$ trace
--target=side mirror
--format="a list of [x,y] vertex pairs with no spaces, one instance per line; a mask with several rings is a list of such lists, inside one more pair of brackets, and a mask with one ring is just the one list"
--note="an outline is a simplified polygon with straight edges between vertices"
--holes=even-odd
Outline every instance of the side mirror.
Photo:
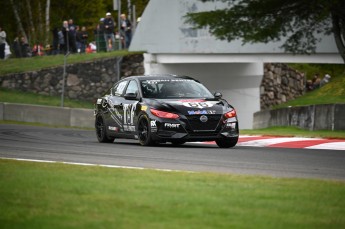
[[128,93],[124,95],[124,98],[127,100],[137,100],[137,93]]
[[220,99],[222,98],[222,94],[219,92],[215,92],[214,95],[215,98]]

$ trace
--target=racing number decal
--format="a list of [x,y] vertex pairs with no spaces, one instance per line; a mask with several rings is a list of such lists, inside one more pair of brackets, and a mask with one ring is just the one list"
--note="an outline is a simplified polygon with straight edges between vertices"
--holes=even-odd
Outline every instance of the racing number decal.
[[136,102],[132,104],[124,104],[123,107],[123,118],[124,130],[127,131],[135,131],[134,120],[135,112],[138,102]]
[[200,109],[204,108],[208,108],[213,106],[213,104],[209,102],[184,102],[183,105],[187,107],[196,108],[200,108]]

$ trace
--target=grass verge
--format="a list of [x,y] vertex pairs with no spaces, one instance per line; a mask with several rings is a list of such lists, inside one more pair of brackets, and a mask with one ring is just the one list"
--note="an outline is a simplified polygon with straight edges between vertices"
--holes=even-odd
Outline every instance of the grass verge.
[[[39,70],[45,68],[54,67],[63,65],[64,61],[64,55],[53,55],[51,56],[40,56],[29,58],[11,58],[5,61],[0,61],[0,76],[5,74],[22,72]],[[106,52],[86,54],[72,54],[67,57],[67,64],[77,63],[82,62],[91,61],[102,58],[107,58],[119,56],[123,56],[131,54],[135,54],[135,52],[129,52],[126,50],[120,50],[122,51]]]
[[[15,90],[0,88],[0,102],[16,103],[29,104],[39,105],[54,106],[60,106],[61,104],[61,97],[57,96],[52,96],[42,95],[34,93],[28,92],[22,92]],[[82,108],[93,109],[94,107],[93,103],[92,102],[77,100],[73,100],[66,98],[64,100],[64,107],[77,108]]]
[[0,203],[1,207],[0,222],[1,228],[266,228],[345,228],[345,182],[319,180],[275,178],[255,176],[226,175],[205,173],[165,172],[146,170],[113,169],[100,167],[76,166],[54,163],[40,163],[15,161],[1,159],[0,164]]
[[260,135],[275,136],[296,137],[311,137],[316,138],[345,139],[345,131],[340,131],[322,130],[310,131],[298,128],[299,127],[287,127],[280,126],[276,127],[272,127],[260,129],[246,130],[240,130],[240,134],[243,135]]

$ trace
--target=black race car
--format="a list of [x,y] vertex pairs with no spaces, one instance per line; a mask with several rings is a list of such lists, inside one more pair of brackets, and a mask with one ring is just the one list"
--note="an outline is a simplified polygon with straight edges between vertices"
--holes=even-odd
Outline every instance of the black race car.
[[198,81],[190,77],[185,76],[163,75],[154,75],[150,76],[132,76],[119,81],[109,90],[107,94],[97,100],[95,107],[95,125],[97,138],[99,142],[113,142],[115,138],[127,138],[138,139],[141,145],[146,146],[161,143],[170,142],[177,145],[187,142],[206,141],[216,141],[217,145],[222,148],[232,147],[236,145],[239,137],[239,131],[238,122],[235,109],[225,100],[221,98],[221,93],[216,93],[212,95],[209,90]]

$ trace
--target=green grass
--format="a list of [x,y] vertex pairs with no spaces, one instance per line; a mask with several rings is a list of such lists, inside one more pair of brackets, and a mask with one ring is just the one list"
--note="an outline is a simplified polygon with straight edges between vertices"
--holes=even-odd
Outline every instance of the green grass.
[[284,107],[295,106],[302,106],[318,104],[326,104],[345,103],[345,76],[341,77],[331,78],[331,82],[320,88],[313,91],[309,92],[302,96],[295,99],[279,105],[274,106],[273,109],[284,108]]
[[[0,76],[5,74],[22,72],[39,70],[45,68],[54,67],[63,65],[64,61],[64,55],[55,55],[53,56],[40,56],[29,58],[11,58],[5,61],[0,61]],[[96,59],[103,58],[108,58],[118,56],[123,56],[131,54],[134,54],[134,52],[129,52],[125,50],[120,50],[122,51],[106,52],[86,54],[72,54],[67,57],[67,64],[69,64],[88,61],[92,61]]]
[[297,64],[287,64],[291,67],[305,74],[308,79],[312,79],[314,75],[318,73],[322,79],[325,74],[329,74],[333,77],[345,76],[345,65],[343,64],[309,64],[299,63]]
[[[3,88],[0,88],[0,102],[16,103],[29,104],[41,105],[52,106],[60,106],[61,104],[61,97],[59,96],[50,96],[42,95],[34,93],[26,92],[21,92],[16,90],[12,90]],[[64,107],[77,108],[86,108],[91,109],[94,107],[93,102],[89,101],[72,100],[67,98],[64,98]]]
[[337,228],[345,228],[345,182],[305,179],[295,179],[203,173],[171,172],[165,172],[146,170],[115,169],[90,166],[75,166],[56,163],[45,163],[23,162],[8,160],[0,160],[0,204],[1,208],[0,221],[1,228],[182,228]]
[[240,130],[240,134],[243,135],[256,135],[277,136],[283,136],[290,137],[294,136],[299,137],[309,137],[320,138],[341,139],[345,139],[345,131],[338,131],[324,130],[310,131],[298,128],[299,127],[282,127],[279,126],[275,127],[271,127],[262,129],[244,130]]

